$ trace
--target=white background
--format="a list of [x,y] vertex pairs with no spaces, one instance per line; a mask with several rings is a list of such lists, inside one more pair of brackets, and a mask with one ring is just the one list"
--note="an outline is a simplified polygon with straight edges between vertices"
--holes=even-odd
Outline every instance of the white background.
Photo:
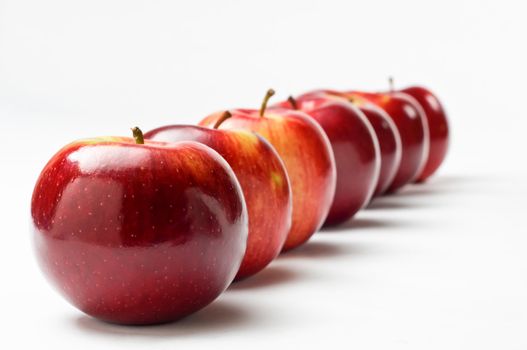
[[[0,348],[109,349],[273,348],[422,349],[526,349],[527,303],[526,155],[527,23],[525,1],[271,1],[55,1],[0,0],[0,215],[2,223],[0,246]],[[431,87],[447,106],[452,128],[450,156],[435,178],[425,185],[405,188],[399,195],[378,199],[353,221],[340,228],[318,233],[307,245],[280,258],[258,276],[232,287],[208,308],[178,323],[153,327],[120,327],[94,321],[65,302],[44,280],[33,257],[29,228],[29,205],[33,185],[44,164],[62,146],[77,138],[105,135],[128,135],[130,126],[139,125],[145,130],[168,123],[194,123],[212,111],[234,107],[257,107],[266,89],[273,86],[281,98],[315,88],[385,89],[387,75],[394,75],[397,86],[419,83]]]

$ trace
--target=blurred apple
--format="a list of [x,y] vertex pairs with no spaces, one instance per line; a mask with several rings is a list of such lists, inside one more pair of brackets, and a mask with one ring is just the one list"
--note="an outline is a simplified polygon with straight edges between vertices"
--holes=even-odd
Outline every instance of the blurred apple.
[[339,101],[329,95],[322,94],[305,94],[295,98],[291,97],[286,101],[279,103],[279,106],[303,111],[319,123],[329,138],[335,158],[337,174],[336,189],[332,205],[324,225],[335,225],[346,221],[355,215],[358,211],[369,203],[376,187],[380,171],[380,153],[378,141],[373,128],[362,112],[347,101]]

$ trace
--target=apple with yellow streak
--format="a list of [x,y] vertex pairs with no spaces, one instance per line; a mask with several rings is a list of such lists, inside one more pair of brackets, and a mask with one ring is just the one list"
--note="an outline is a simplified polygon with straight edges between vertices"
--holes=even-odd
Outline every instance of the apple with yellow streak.
[[[221,130],[244,129],[253,131],[261,135],[272,144],[283,161],[291,184],[293,205],[292,222],[283,250],[288,250],[296,247],[307,241],[322,225],[327,216],[334,197],[336,182],[336,170],[334,156],[328,138],[320,126],[303,112],[280,108],[272,108],[267,110],[267,103],[270,97],[275,93],[269,89],[259,110],[249,109],[238,109],[230,110],[232,116],[218,125]],[[221,114],[216,113],[204,119],[198,124],[211,127],[215,126],[221,118]]]

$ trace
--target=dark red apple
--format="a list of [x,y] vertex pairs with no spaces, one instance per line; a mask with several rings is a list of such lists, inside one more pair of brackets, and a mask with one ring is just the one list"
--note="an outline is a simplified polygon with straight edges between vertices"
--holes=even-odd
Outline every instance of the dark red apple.
[[374,104],[382,108],[392,119],[397,127],[401,138],[402,146],[402,153],[401,162],[398,170],[387,191],[394,192],[403,186],[415,180],[423,168],[426,162],[430,142],[426,117],[422,108],[415,99],[405,93],[397,92],[377,93],[355,92],[345,92],[350,98],[361,97],[365,98]]
[[240,279],[251,275],[261,270],[266,266],[280,253],[291,226],[291,214],[292,208],[289,182],[284,165],[273,147],[265,140],[257,134],[243,130],[216,130],[219,125],[231,115],[227,112],[220,113],[216,128],[206,128],[197,126],[175,125],[167,126],[155,129],[145,134],[145,138],[152,140],[169,142],[188,141],[196,141],[207,145],[219,153],[229,164],[235,173],[243,191],[249,216],[249,231],[246,254],[235,279]]
[[346,101],[340,101],[324,94],[304,94],[295,99],[291,97],[278,105],[284,107],[303,111],[317,121],[325,132],[330,141],[335,158],[337,175],[335,196],[324,225],[335,225],[346,221],[355,215],[358,211],[369,203],[377,184],[380,170],[380,153],[378,141],[372,126],[361,111]]
[[361,110],[370,122],[375,131],[380,146],[381,162],[381,167],[380,174],[374,194],[374,196],[379,196],[387,191],[395,176],[400,166],[402,154],[402,144],[399,132],[395,124],[385,111],[364,99],[350,98],[349,101]]
[[45,166],[36,184],[32,197],[31,210],[34,241],[39,264],[52,283],[74,305],[87,314],[106,321],[127,324],[149,324],[173,321],[198,310],[210,303],[231,283],[237,272],[244,255],[247,237],[247,213],[241,188],[232,170],[223,158],[207,146],[194,142],[184,142],[173,144],[147,141],[143,145],[142,134],[135,128],[136,141],[122,137],[97,138],[78,141],[64,147]]
[[344,93],[333,90],[317,90],[304,95],[318,95],[323,94],[324,96],[331,97],[337,100],[350,102],[360,110],[366,117],[374,129],[380,148],[380,155],[381,161],[380,172],[376,187],[375,186],[374,196],[378,196],[386,192],[396,174],[401,162],[402,148],[401,139],[399,133],[395,124],[389,115],[384,110],[365,99],[357,96],[353,97],[348,96]]
[[[260,110],[246,109],[240,109],[230,110],[232,116],[220,125],[219,129],[244,129],[251,130],[260,134],[272,144],[283,161],[289,177],[293,198],[292,226],[287,237],[283,250],[288,250],[296,247],[307,241],[322,225],[329,211],[335,191],[336,172],[334,156],[328,139],[321,127],[311,118],[302,112],[288,109],[278,109],[266,110],[267,101],[274,93],[271,89],[267,94]],[[217,122],[220,114],[214,114],[202,120],[199,124],[205,126],[214,126]]]
[[416,86],[400,90],[413,97],[422,107],[425,113],[427,119],[430,137],[430,146],[427,160],[425,166],[417,177],[418,182],[424,181],[429,177],[437,170],[444,160],[448,149],[449,141],[449,127],[446,113],[438,98],[429,90],[423,87]]

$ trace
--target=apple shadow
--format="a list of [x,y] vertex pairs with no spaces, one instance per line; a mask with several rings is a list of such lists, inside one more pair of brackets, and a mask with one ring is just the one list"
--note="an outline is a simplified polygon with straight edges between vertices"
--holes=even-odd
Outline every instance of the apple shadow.
[[247,327],[251,322],[255,320],[255,316],[251,314],[245,309],[232,303],[221,300],[216,300],[208,306],[196,313],[174,322],[157,325],[135,326],[118,325],[104,322],[85,315],[79,316],[75,319],[74,325],[81,331],[90,334],[95,334],[118,337],[127,337],[131,336],[142,337],[151,337],[155,338],[164,337],[178,337],[193,336],[204,333],[209,335],[215,333],[220,333],[233,328]]
[[406,197],[432,196],[449,194],[451,192],[448,187],[443,188],[434,183],[419,183],[415,184],[411,184],[406,186],[400,190],[394,193],[387,196],[387,198],[397,197],[401,198]]
[[352,253],[348,246],[333,244],[328,243],[320,241],[309,241],[309,242],[289,251],[285,252],[280,255],[279,259],[285,260],[289,259],[306,258],[326,258],[349,254]]
[[389,197],[410,197],[443,195],[447,195],[453,192],[464,192],[471,191],[469,184],[473,184],[478,183],[492,181],[492,178],[481,176],[475,176],[445,175],[430,178],[424,182],[409,184],[394,193],[386,195]]
[[411,209],[419,206],[415,203],[411,203],[403,201],[404,198],[396,194],[389,194],[391,195],[375,198],[371,201],[365,209],[367,210],[386,209]]
[[[366,208],[366,210],[385,209],[393,210],[396,209],[407,209],[420,208],[434,206],[434,201],[432,197],[438,195],[448,195],[452,192],[452,188],[442,188],[436,185],[430,184],[410,184],[393,193],[388,193],[378,197],[373,198]],[[419,199],[425,197],[429,200],[423,201]]]
[[271,265],[254,275],[242,280],[234,282],[229,286],[228,291],[250,290],[274,286],[297,280],[301,276],[298,272],[284,266]]
[[383,220],[368,218],[353,218],[338,225],[333,226],[325,227],[320,232],[326,233],[343,231],[356,230],[364,230],[381,228],[384,229],[388,229],[393,227],[397,227],[404,226],[404,224],[396,221],[383,219]]

